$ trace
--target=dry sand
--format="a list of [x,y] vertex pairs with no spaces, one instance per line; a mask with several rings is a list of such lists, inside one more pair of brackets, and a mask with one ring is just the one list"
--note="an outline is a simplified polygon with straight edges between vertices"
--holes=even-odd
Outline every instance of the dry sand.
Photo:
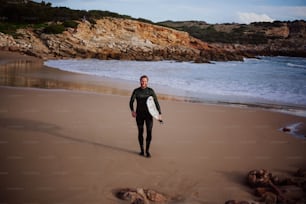
[[245,200],[256,199],[251,189],[245,185],[245,177],[249,170],[264,168],[276,174],[287,174],[301,168],[306,168],[306,140],[297,138],[278,129],[293,123],[302,122],[305,126],[306,118],[252,108],[222,106],[160,100],[165,123],[161,125],[155,121],[151,148],[152,158],[138,156],[137,128],[128,108],[129,96],[64,90],[0,87],[0,203],[111,203],[126,203],[115,198],[112,193],[114,189],[127,187],[134,188],[139,187],[153,189],[171,196],[183,197],[182,203],[223,203],[228,199]]

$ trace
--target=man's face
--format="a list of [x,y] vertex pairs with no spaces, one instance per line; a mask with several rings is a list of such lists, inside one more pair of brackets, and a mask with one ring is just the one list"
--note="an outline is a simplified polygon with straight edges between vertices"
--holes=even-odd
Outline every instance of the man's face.
[[148,79],[147,78],[143,78],[140,80],[140,84],[142,89],[146,88],[148,83]]

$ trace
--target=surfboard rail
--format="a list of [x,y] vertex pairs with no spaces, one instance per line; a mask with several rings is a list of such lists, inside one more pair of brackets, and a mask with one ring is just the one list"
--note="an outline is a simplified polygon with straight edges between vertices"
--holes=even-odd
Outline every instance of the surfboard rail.
[[158,111],[155,103],[154,100],[153,96],[149,96],[147,99],[146,104],[148,108],[149,112],[152,116],[154,118],[160,122],[160,123],[164,123],[163,122],[160,118],[160,116],[159,111]]

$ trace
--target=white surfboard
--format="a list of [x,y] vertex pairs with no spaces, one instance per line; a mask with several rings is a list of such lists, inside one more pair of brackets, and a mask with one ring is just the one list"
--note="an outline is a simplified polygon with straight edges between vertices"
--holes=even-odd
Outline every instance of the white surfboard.
[[160,120],[159,113],[156,107],[156,105],[154,101],[154,98],[151,96],[149,96],[146,102],[149,112],[152,116],[154,118],[160,122],[162,122],[162,120]]

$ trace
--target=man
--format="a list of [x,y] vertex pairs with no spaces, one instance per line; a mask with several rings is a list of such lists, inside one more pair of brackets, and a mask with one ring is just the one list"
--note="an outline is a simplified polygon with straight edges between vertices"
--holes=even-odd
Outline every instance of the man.
[[[140,87],[136,88],[133,92],[131,96],[129,105],[131,111],[132,117],[136,118],[136,121],[138,129],[138,139],[140,147],[140,156],[144,156],[143,136],[144,128],[144,122],[146,125],[146,130],[147,134],[146,141],[146,157],[151,157],[151,155],[149,151],[152,137],[153,118],[150,114],[147,107],[146,103],[147,99],[149,96],[153,96],[154,100],[155,103],[159,113],[160,119],[161,121],[161,113],[160,106],[157,99],[156,95],[153,89],[147,86],[149,78],[145,75],[144,75],[140,77]],[[136,112],[134,110],[134,102],[136,98],[137,103]]]

